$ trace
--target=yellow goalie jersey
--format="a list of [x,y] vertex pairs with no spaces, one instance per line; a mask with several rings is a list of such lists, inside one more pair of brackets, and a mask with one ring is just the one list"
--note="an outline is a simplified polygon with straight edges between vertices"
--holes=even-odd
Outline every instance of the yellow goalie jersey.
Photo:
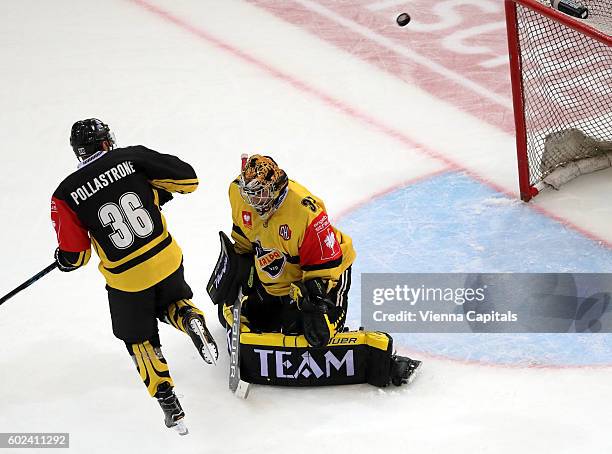
[[287,193],[284,200],[270,218],[265,221],[242,199],[237,179],[230,184],[229,195],[232,212],[233,226],[232,235],[237,253],[253,253],[258,277],[269,294],[276,296],[288,295],[291,282],[311,279],[317,277],[337,281],[341,274],[354,262],[356,254],[353,248],[351,238],[332,226],[330,222],[323,202],[295,181],[289,180]]

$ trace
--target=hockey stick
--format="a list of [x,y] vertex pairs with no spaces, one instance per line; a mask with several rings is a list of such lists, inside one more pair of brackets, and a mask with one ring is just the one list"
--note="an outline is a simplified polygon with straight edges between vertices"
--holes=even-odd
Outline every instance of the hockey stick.
[[15,295],[28,287],[50,272],[57,267],[57,263],[54,262],[22,284],[1,298],[0,299],[0,305]]
[[241,309],[243,300],[247,298],[242,296],[242,290],[240,290],[232,311],[233,313],[232,331],[230,349],[230,364],[229,385],[229,389],[238,397],[245,399],[248,397],[250,383],[241,380],[240,375],[240,360],[239,356],[240,352],[240,333]]
[[[241,312],[242,302],[247,298],[243,296],[242,288],[241,288],[232,309],[233,314],[232,329],[230,348],[230,362],[229,389],[238,397],[245,399],[248,397],[250,383],[241,380],[240,375],[240,360],[239,356],[240,350],[240,340]],[[248,154],[241,154],[241,169],[244,170],[248,158]]]

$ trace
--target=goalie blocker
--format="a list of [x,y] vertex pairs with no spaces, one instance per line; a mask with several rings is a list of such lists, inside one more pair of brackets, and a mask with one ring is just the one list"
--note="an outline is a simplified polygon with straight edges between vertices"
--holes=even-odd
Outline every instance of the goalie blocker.
[[[346,331],[336,334],[324,348],[311,348],[303,335],[287,335],[280,333],[264,333],[252,331],[244,317],[240,325],[240,378],[254,384],[293,386],[313,386],[367,383],[383,388],[391,383],[397,386],[412,381],[421,362],[393,355],[393,340],[389,334],[380,332],[358,331]],[[232,307],[241,286],[246,295],[253,284],[252,260],[235,253],[232,243],[224,233],[220,231],[221,243],[221,252],[207,286],[207,290],[214,304],[218,305],[219,322],[226,328],[227,340],[231,339],[233,318]]]

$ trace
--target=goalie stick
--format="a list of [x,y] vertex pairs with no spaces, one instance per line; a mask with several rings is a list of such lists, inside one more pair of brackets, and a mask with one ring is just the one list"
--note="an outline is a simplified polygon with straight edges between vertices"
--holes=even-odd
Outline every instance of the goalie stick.
[[232,309],[233,317],[230,347],[230,362],[229,385],[229,389],[238,397],[245,399],[248,397],[250,383],[241,380],[240,375],[240,326],[242,302],[246,299],[240,290],[237,298]]
[[[235,395],[243,399],[248,398],[250,383],[241,380],[240,375],[240,327],[242,302],[247,298],[243,296],[242,289],[240,289],[232,310],[233,316],[232,330],[230,344],[230,361],[229,388]],[[244,170],[248,156],[247,154],[241,154],[241,169]]]

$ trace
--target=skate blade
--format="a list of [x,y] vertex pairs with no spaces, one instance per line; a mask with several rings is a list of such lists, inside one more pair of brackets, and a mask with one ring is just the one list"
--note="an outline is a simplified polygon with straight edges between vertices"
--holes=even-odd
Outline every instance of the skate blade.
[[213,344],[205,343],[202,348],[202,353],[204,361],[208,364],[216,365],[217,363],[218,356],[218,352],[215,345]]
[[238,397],[242,399],[247,399],[250,389],[250,383],[240,380],[236,389],[233,393]]
[[173,426],[172,427],[179,435],[184,436],[190,433],[185,423],[184,420],[181,419]]
[[410,385],[415,379],[420,372],[422,366],[422,362],[420,362],[417,367],[413,369],[411,373],[407,379],[407,385]]
[[205,329],[200,320],[193,318],[189,323],[191,328],[198,336],[202,342],[201,355],[204,361],[208,364],[216,365],[218,357],[218,350],[216,344],[213,342],[208,342],[208,337],[205,332]]

